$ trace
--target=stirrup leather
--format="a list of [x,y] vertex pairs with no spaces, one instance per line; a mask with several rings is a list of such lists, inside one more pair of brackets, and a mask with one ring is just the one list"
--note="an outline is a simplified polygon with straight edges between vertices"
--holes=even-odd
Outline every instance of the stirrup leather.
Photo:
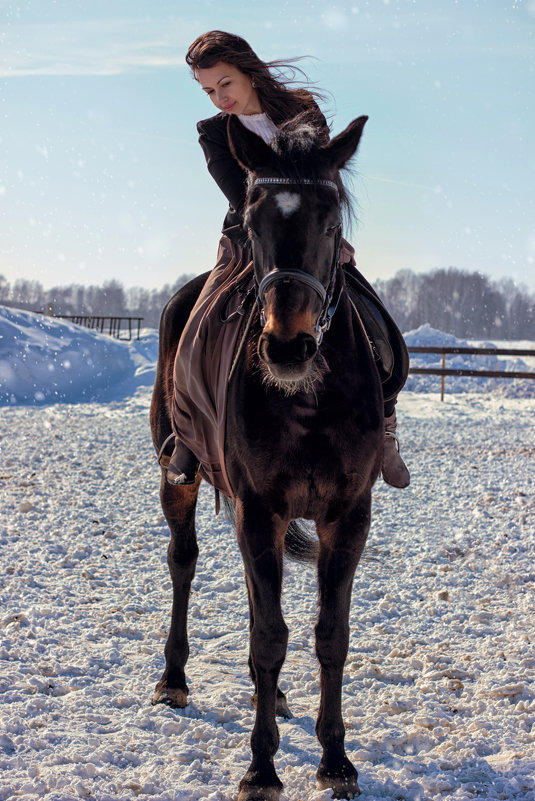
[[398,437],[394,432],[387,430],[385,432],[385,437],[389,437],[395,440],[397,452],[400,453],[400,442]]

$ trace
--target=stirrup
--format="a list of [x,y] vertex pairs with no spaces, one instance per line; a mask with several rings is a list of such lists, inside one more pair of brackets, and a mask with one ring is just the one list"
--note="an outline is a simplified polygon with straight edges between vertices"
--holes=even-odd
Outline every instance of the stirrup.
[[400,441],[398,436],[394,432],[387,430],[385,430],[385,437],[389,437],[395,440],[397,452],[400,453]]
[[195,474],[193,477],[189,476],[185,473],[178,474],[168,469],[167,472],[167,481],[170,485],[175,486],[186,486],[191,485],[195,483]]

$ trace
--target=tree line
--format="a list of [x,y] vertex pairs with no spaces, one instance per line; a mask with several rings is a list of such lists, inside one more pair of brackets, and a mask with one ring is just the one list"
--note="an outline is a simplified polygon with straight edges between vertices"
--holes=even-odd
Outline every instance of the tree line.
[[417,274],[409,270],[399,271],[392,279],[375,281],[375,288],[403,332],[412,330],[428,322],[433,328],[464,338],[527,339],[535,339],[535,295],[522,286],[507,278],[495,281],[478,272],[470,272],[451,267]]
[[53,305],[53,315],[81,315],[143,317],[143,327],[157,328],[162,310],[169,299],[194,276],[189,274],[181,275],[173,284],[166,284],[158,289],[147,289],[138,286],[126,288],[118,280],[110,280],[99,286],[86,286],[75,284],[54,287],[46,291],[39,281],[17,278],[11,287],[4,277],[0,275],[0,304],[43,313],[49,304]]
[[[409,331],[425,323],[458,337],[512,339],[535,339],[535,295],[508,279],[493,281],[481,273],[465,271],[452,267],[416,274],[409,270],[400,271],[391,279],[374,281],[375,288],[402,331]],[[52,303],[55,315],[85,314],[90,315],[143,317],[145,327],[157,327],[162,309],[171,296],[194,276],[182,275],[173,283],[151,290],[140,287],[125,288],[119,281],[111,280],[100,286],[85,286],[74,284],[45,290],[40,282],[17,278],[12,286],[0,275],[0,304],[42,312]]]

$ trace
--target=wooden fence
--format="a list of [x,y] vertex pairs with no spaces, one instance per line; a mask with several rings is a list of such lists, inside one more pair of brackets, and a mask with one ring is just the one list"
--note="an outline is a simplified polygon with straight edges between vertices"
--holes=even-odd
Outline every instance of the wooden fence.
[[[67,319],[77,324],[109,335],[119,339],[123,339],[132,340],[133,330],[137,323],[137,334],[136,339],[140,339],[141,322],[143,321],[144,317],[108,316],[86,315],[52,315],[57,318]],[[123,322],[126,324],[124,330],[122,327]],[[124,331],[125,336],[121,336]]]
[[409,353],[427,353],[442,354],[442,368],[430,368],[410,367],[409,374],[432,374],[441,376],[441,401],[444,400],[446,376],[467,376],[505,378],[535,379],[535,372],[475,370],[469,369],[446,369],[446,354],[455,354],[505,356],[528,356],[535,357],[535,350],[529,350],[502,348],[452,347],[438,347],[408,346]]

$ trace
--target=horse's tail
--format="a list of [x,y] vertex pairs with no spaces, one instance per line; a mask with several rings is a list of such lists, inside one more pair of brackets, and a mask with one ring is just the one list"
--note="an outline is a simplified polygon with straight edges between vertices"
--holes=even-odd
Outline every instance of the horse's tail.
[[[316,561],[318,553],[318,542],[317,538],[309,526],[303,521],[292,521],[289,525],[285,537],[285,553],[291,560],[302,562],[312,562]],[[226,514],[235,527],[235,520],[234,507],[230,499],[222,495],[223,506]]]
[[318,539],[306,524],[300,521],[292,521],[288,527],[285,538],[285,550],[286,554],[290,559],[301,562],[312,562],[317,560],[318,552]]

